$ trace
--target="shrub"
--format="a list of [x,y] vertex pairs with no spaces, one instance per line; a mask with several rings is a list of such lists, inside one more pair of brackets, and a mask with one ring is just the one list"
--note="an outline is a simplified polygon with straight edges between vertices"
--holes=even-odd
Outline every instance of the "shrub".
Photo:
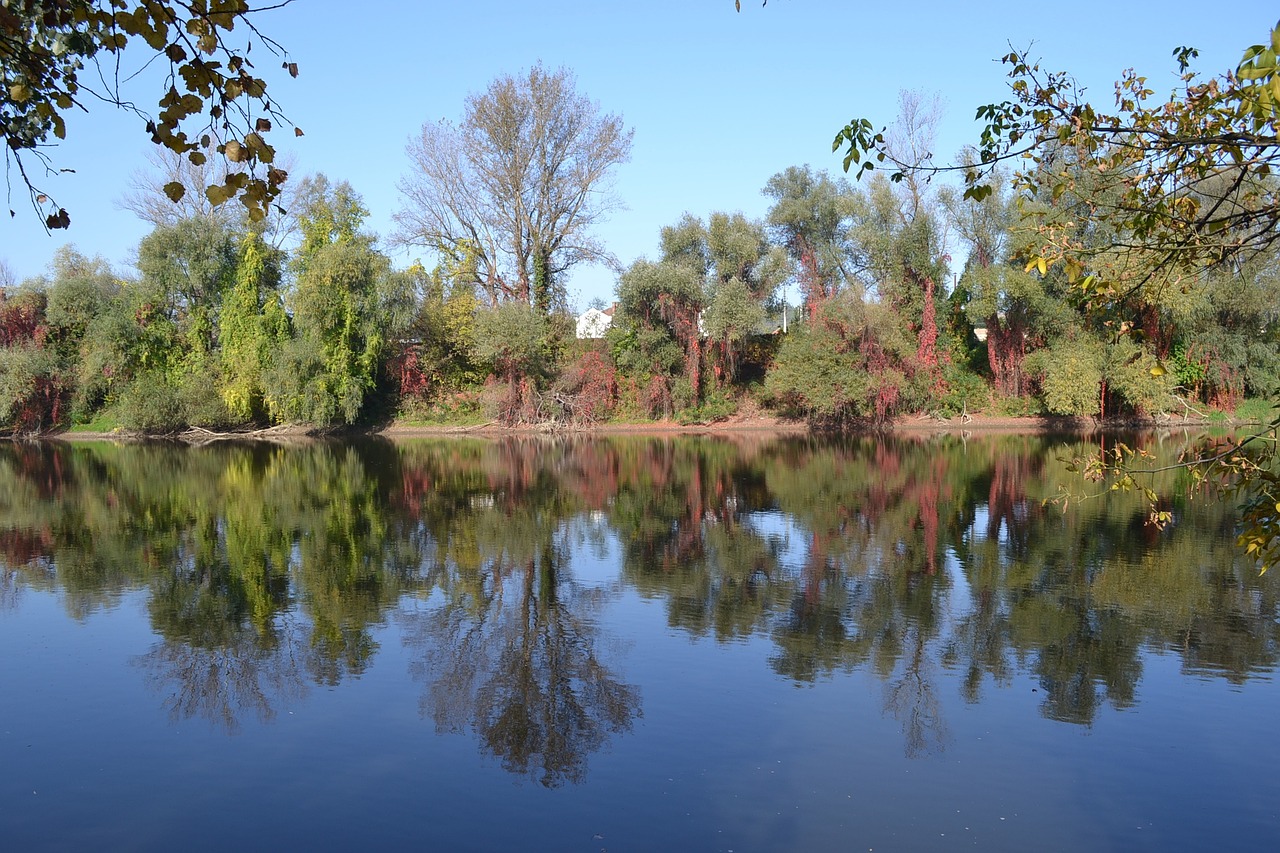
[[186,426],[177,390],[160,373],[146,372],[139,375],[123,389],[116,406],[117,419],[123,428],[148,433],[169,433],[177,431]]

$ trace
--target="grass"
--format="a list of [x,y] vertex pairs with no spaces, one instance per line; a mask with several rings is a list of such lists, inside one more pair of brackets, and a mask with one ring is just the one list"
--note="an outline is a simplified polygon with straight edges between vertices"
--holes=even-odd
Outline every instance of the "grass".
[[1253,398],[1245,401],[1234,411],[1234,419],[1238,421],[1261,423],[1268,423],[1277,417],[1277,408],[1273,400],[1259,398]]
[[113,416],[105,412],[98,412],[89,422],[73,424],[69,429],[68,433],[109,433],[119,428],[120,424]]

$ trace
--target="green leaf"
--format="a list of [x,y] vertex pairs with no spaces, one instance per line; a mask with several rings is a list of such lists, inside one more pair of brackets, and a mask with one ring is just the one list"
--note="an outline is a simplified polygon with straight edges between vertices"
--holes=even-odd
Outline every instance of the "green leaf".
[[164,185],[163,190],[165,194],[172,202],[177,203],[185,196],[185,188],[179,181],[172,181]]

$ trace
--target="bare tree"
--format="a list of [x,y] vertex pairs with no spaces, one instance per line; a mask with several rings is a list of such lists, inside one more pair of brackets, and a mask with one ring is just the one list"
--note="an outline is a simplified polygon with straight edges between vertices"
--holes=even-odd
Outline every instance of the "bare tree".
[[612,170],[629,159],[632,135],[617,115],[601,114],[598,105],[576,91],[573,75],[563,68],[549,73],[539,64],[522,76],[498,78],[484,92],[468,97],[460,125],[445,121],[424,125],[421,135],[406,147],[413,169],[398,182],[404,205],[396,215],[398,243],[430,248],[471,274],[492,302],[517,299],[546,312],[564,297],[561,274],[581,262],[618,263],[591,233],[591,227],[621,205],[609,186]]
[[17,286],[17,282],[16,275],[5,259],[0,259],[0,291],[11,289]]
[[[142,220],[156,226],[171,226],[186,218],[213,218],[229,226],[241,224],[259,231],[267,243],[279,248],[297,234],[298,226],[296,211],[300,181],[289,181],[281,184],[281,191],[275,202],[266,208],[266,216],[259,222],[250,224],[246,209],[238,205],[214,204],[205,192],[211,187],[222,187],[231,173],[246,171],[247,165],[233,163],[218,155],[212,143],[203,150],[207,157],[195,164],[189,156],[159,147],[148,150],[146,158],[150,167],[137,170],[130,177],[127,191],[115,202],[118,208],[132,212]],[[276,156],[275,168],[286,174],[294,172],[295,155],[282,153]],[[173,183],[180,184],[185,190],[177,201],[173,200],[167,188]]]

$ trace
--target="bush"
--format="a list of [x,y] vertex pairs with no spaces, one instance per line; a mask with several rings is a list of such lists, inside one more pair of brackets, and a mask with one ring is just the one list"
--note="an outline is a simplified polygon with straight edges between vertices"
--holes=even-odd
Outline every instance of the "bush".
[[119,423],[124,429],[148,433],[173,433],[186,426],[177,390],[160,375],[151,371],[139,375],[122,390],[115,411]]
[[678,422],[685,425],[714,423],[728,418],[737,413],[738,409],[738,403],[724,388],[708,394],[700,406],[689,407],[682,410],[675,416]]

